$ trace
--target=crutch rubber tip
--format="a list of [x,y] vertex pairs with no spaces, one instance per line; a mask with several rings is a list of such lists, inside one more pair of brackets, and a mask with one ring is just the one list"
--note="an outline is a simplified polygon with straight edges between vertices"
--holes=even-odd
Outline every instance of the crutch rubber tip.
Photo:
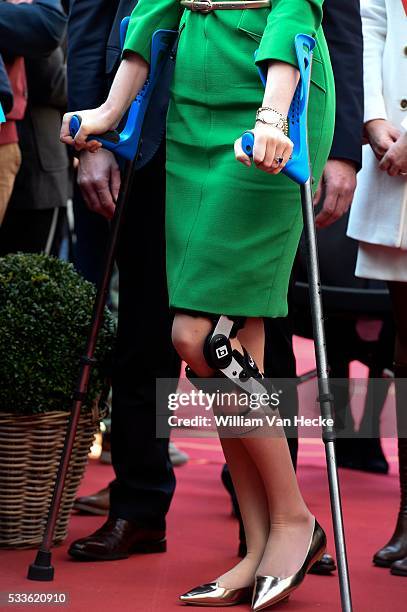
[[41,581],[53,581],[54,577],[54,568],[51,564],[51,552],[39,551],[38,552],[34,563],[29,566],[27,578],[30,580]]

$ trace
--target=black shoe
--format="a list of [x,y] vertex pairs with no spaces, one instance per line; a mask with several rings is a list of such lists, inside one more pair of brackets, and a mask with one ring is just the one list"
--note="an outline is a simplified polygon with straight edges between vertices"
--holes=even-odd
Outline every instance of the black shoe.
[[124,559],[135,553],[157,553],[166,551],[166,540],[165,531],[142,528],[134,523],[123,519],[119,519],[109,518],[103,526],[90,536],[77,540],[71,544],[68,554],[76,559],[88,561],[94,561],[98,560],[103,561]]
[[404,558],[394,562],[391,566],[390,573],[394,575],[400,576],[407,577],[407,557]]
[[325,553],[320,560],[315,563],[311,568],[308,573],[312,574],[321,575],[329,575],[337,569],[335,561],[333,557],[329,554]]

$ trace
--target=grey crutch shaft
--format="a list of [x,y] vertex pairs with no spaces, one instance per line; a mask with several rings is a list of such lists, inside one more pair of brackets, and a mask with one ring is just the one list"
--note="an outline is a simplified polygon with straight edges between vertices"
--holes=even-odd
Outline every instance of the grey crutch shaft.
[[[323,316],[318,253],[313,201],[311,185],[311,178],[305,184],[301,185],[301,196],[307,257],[307,264],[310,300],[311,313],[314,337],[316,362],[318,378],[319,400],[322,417],[331,420],[333,416],[328,367],[327,354]],[[332,426],[327,425],[323,427],[322,437],[324,442],[328,476],[338,570],[342,608],[342,612],[352,612],[352,601],[343,522],[343,517],[335,448],[335,432]]]

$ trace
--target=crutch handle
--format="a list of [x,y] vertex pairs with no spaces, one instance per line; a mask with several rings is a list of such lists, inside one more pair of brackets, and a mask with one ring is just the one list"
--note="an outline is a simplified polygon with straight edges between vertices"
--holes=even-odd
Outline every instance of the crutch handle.
[[[150,72],[143,87],[131,105],[124,129],[120,132],[113,130],[100,135],[90,135],[87,140],[95,140],[101,143],[104,148],[125,159],[131,161],[137,157],[141,140],[141,132],[145,116],[151,100],[165,65],[168,56],[167,52],[169,47],[173,44],[178,33],[171,30],[157,30],[152,36],[151,51]],[[74,139],[81,125],[81,119],[79,115],[74,115],[71,119],[69,128],[71,135]],[[122,45],[124,45],[125,33],[127,29],[129,18],[122,21],[121,32]]]
[[[86,140],[96,140],[102,143],[105,148],[111,145],[109,143],[118,144],[120,140],[120,134],[116,130],[112,130],[96,136],[90,135]],[[74,138],[79,130],[82,122],[82,119],[80,115],[75,115],[71,118],[69,128],[71,137]]]
[[[307,124],[307,115],[313,50],[316,44],[314,38],[305,34],[298,34],[295,38],[295,46],[300,74],[300,80],[297,86],[288,114],[289,136],[294,144],[293,154],[282,171],[288,177],[299,184],[305,184],[310,177],[310,164],[308,147]],[[242,149],[249,157],[253,157],[254,135],[250,130],[242,135]],[[259,69],[261,80],[265,86],[268,75],[260,65]]]

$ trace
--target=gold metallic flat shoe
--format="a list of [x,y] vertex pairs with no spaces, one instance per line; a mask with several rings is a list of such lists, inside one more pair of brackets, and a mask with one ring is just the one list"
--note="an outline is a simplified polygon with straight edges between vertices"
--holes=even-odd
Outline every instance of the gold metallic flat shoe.
[[320,560],[326,549],[326,534],[314,518],[314,528],[309,547],[304,562],[299,570],[294,574],[286,578],[282,578],[270,576],[256,576],[255,587],[252,602],[252,610],[258,612],[286,599],[288,595],[302,583],[308,571],[316,561]]
[[212,582],[210,583],[201,585],[180,596],[179,600],[186,604],[200,606],[209,606],[218,607],[231,606],[250,601],[253,592],[253,588],[249,587],[234,589],[229,589],[222,587],[216,582]]

